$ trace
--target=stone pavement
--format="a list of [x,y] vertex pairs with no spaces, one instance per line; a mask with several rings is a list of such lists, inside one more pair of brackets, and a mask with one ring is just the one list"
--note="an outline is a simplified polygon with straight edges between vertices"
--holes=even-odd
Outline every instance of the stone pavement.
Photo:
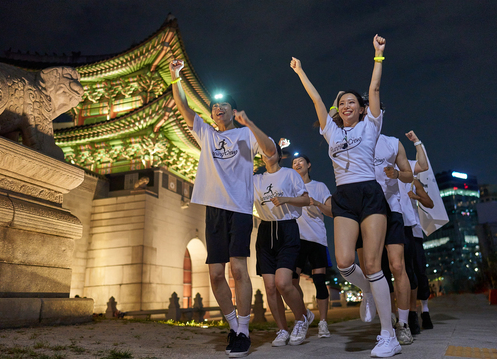
[[[224,352],[227,332],[225,328],[200,328],[169,326],[156,322],[142,322],[123,320],[104,320],[81,325],[67,326],[0,330],[0,358],[41,358],[45,359],[78,358],[208,358],[228,359]],[[486,297],[482,294],[463,294],[443,296],[430,300],[430,312],[434,326],[433,330],[422,330],[412,345],[402,347],[402,353],[395,358],[447,358],[497,358],[497,306],[490,306]],[[252,347],[248,359],[267,358],[275,359],[328,358],[369,358],[379,330],[379,322],[377,318],[371,323],[364,323],[357,319],[330,324],[331,337],[318,339],[316,325],[310,328],[308,338],[301,346],[270,347],[275,335],[275,331],[255,330],[251,331]],[[358,317],[358,307],[350,308],[334,308],[328,312],[330,322]]]

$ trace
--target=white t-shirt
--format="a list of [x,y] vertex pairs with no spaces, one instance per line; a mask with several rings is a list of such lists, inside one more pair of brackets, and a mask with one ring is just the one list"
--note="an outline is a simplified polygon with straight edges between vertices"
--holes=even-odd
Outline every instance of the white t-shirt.
[[328,114],[325,130],[320,129],[320,133],[324,136],[329,145],[329,156],[333,162],[336,184],[337,186],[344,184],[375,180],[375,173],[373,163],[375,146],[382,127],[383,110],[377,118],[373,117],[368,107],[366,116],[353,127],[339,128]]
[[255,207],[261,219],[265,221],[274,221],[296,219],[302,215],[302,208],[293,206],[286,203],[279,206],[274,206],[270,199],[274,197],[298,197],[307,192],[305,185],[300,175],[293,169],[282,167],[276,172],[272,173],[266,172],[262,174],[257,174],[253,176],[255,200],[254,201]]
[[[410,198],[409,199],[408,192],[412,190],[416,194],[416,188],[410,183],[405,183],[398,181],[399,184],[401,204],[402,214],[403,212],[404,225],[413,227],[413,232],[414,236],[419,238],[423,238],[422,229],[420,225],[419,215],[417,208],[417,201]],[[409,163],[413,172],[415,167],[416,161],[409,160]]]
[[191,201],[198,204],[210,206],[240,213],[252,214],[253,206],[253,161],[256,153],[262,153],[255,137],[248,127],[237,128],[221,132],[216,131],[213,127],[203,121],[199,116],[195,115],[193,127],[193,133],[199,142],[201,149],[200,158]]
[[376,180],[381,186],[391,210],[391,211],[401,213],[399,186],[399,180],[387,177],[384,171],[385,166],[395,167],[396,159],[398,152],[399,142],[398,138],[387,136],[380,134],[375,149],[375,153],[374,164]]
[[[316,206],[307,206],[302,208],[302,216],[296,220],[299,226],[300,238],[308,241],[317,243],[326,246],[328,245],[325,225],[323,220],[324,216],[320,209]],[[324,183],[312,180],[310,182],[305,184],[309,196],[324,204],[331,196],[330,191]]]

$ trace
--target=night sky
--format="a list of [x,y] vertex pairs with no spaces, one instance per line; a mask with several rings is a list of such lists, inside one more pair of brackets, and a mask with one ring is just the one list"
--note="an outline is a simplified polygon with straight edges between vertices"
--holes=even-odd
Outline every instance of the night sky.
[[317,118],[311,101],[289,63],[292,56],[299,58],[308,76],[320,93],[326,106],[331,106],[337,91],[352,88],[361,93],[368,89],[373,63],[373,37],[377,32],[387,40],[380,95],[386,109],[382,133],[400,138],[410,159],[415,156],[415,148],[403,134],[412,129],[424,143],[435,173],[450,169],[476,175],[480,184],[488,183],[497,184],[496,98],[497,76],[496,64],[497,1],[377,1],[325,1],[319,0],[291,1],[237,1],[233,0],[171,1],[90,0],[86,1],[4,1],[0,4],[0,52],[8,49],[44,53],[68,54],[75,50],[87,55],[119,53],[140,42],[155,32],[165,20],[169,12],[176,16],[188,55],[201,80],[212,94],[220,90],[231,93],[239,105],[258,126],[275,139],[286,137],[292,141],[289,151],[308,154],[313,164],[312,178],[325,182],[333,193],[335,186],[331,161],[327,154],[327,144],[312,125]]

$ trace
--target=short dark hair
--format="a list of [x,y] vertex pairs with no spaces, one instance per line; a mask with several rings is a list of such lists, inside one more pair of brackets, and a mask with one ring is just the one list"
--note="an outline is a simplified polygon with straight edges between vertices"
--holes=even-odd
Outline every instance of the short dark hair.
[[210,102],[210,110],[212,113],[212,108],[214,104],[218,103],[222,103],[225,102],[230,104],[232,108],[232,110],[236,110],[237,108],[236,102],[235,101],[230,95],[226,94],[221,98],[219,98],[211,97]]
[[[292,168],[293,166],[293,160],[297,159],[298,158],[303,158],[306,162],[307,164],[311,163],[309,157],[304,154],[296,154],[298,155],[294,155],[292,161]],[[308,170],[308,175],[311,180],[310,170],[311,172],[312,165]]]

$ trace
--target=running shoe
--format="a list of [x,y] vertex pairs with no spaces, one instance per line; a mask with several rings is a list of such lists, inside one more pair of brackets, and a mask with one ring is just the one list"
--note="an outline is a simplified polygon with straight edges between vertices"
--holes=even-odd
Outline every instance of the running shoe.
[[318,324],[318,338],[327,338],[331,336],[331,335],[328,328],[328,324],[326,320],[320,320]]
[[233,347],[230,352],[229,354],[229,358],[237,358],[244,357],[248,355],[251,344],[251,341],[249,337],[242,333],[240,333],[236,335],[236,338]]
[[233,347],[234,342],[236,337],[236,332],[232,329],[230,329],[230,331],[227,337],[227,340],[228,344],[226,348],[225,353],[228,354],[230,353]]
[[272,345],[274,347],[278,347],[287,345],[290,337],[290,335],[288,332],[288,331],[282,329],[278,331],[277,334],[276,338],[273,340]]
[[398,321],[396,316],[395,313],[391,313],[391,317],[392,327],[396,327],[394,326],[397,324],[397,320]]
[[433,329],[433,325],[429,312],[422,312],[421,314],[422,324],[422,328],[425,329]]
[[360,307],[360,316],[362,321],[365,322],[370,322],[375,318],[376,312],[376,307],[372,293],[364,293],[362,301]]
[[297,320],[295,324],[291,334],[289,344],[292,345],[299,345],[305,340],[309,325],[309,323],[307,319],[307,316],[304,316],[304,320],[298,321]]
[[314,320],[315,316],[313,312],[308,309],[307,310],[306,317],[309,324],[310,325]]
[[402,323],[398,321],[395,327],[395,331],[398,342],[402,345],[408,345],[413,343],[413,338],[409,327],[406,323]]
[[401,347],[395,336],[390,336],[388,331],[382,329],[381,335],[377,336],[377,343],[371,352],[371,357],[378,357],[382,358],[387,357],[391,357],[401,352]]
[[421,334],[420,333],[420,328],[419,323],[418,316],[416,311],[409,311],[408,318],[408,325],[410,328],[412,336],[413,335]]

